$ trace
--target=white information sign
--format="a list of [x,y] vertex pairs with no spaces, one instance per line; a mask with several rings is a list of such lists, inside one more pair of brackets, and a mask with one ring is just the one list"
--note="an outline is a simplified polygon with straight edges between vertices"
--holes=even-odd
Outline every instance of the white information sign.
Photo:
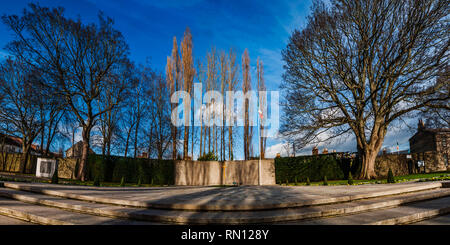
[[36,172],[36,176],[39,177],[44,177],[51,178],[57,168],[57,160],[55,159],[42,158],[38,158],[37,161]]

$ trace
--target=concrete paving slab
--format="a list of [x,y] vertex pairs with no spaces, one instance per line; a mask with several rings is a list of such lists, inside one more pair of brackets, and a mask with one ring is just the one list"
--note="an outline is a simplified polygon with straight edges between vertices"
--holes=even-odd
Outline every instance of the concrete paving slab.
[[432,200],[424,201],[405,205],[394,208],[379,210],[346,216],[334,217],[301,221],[297,222],[289,222],[285,224],[308,225],[391,225],[406,224],[419,221],[420,220],[448,213],[450,213],[450,197],[445,197]]
[[0,226],[3,225],[35,225],[35,224],[21,220],[13,218],[7,217],[9,216],[0,215]]
[[62,210],[60,209],[30,204],[6,198],[0,197],[0,214],[15,218],[40,224],[55,225],[121,225],[146,225],[152,223],[144,222],[109,218],[90,215]]
[[346,202],[368,198],[401,194],[439,188],[443,185],[439,182],[412,182],[396,184],[381,184],[350,186],[297,186],[293,187],[277,186],[251,186],[229,187],[161,187],[95,187],[60,185],[37,183],[27,183],[5,182],[5,187],[15,189],[80,200],[119,205],[144,208],[172,209],[183,210],[234,211],[256,210],[288,208]]
[[444,216],[439,216],[434,218],[421,221],[411,224],[412,225],[450,225],[450,215],[442,215]]
[[248,211],[237,211],[233,212],[225,211],[189,211],[137,208],[120,206],[89,202],[52,196],[36,193],[20,191],[13,189],[4,188],[0,190],[0,196],[11,198],[28,203],[45,205],[51,207],[55,207],[73,211],[96,215],[156,222],[186,223],[191,224],[232,224],[255,223],[266,223],[313,218],[354,213],[392,207],[411,202],[424,200],[441,197],[450,196],[450,189],[438,189],[393,196],[368,199],[350,202],[306,207],[268,210]]

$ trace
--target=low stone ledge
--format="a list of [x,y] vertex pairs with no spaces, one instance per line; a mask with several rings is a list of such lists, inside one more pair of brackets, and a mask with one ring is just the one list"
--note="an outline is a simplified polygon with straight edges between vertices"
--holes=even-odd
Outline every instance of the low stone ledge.
[[450,207],[445,207],[441,208],[437,208],[429,210],[425,212],[422,212],[396,218],[392,218],[379,221],[370,223],[367,224],[370,225],[402,225],[409,224],[432,218],[450,213]]
[[450,181],[448,182],[442,182],[442,188],[450,188]]
[[[149,213],[144,210],[126,208],[113,210],[89,206],[89,204],[84,205],[67,203],[61,200],[48,200],[42,197],[37,197],[29,196],[24,193],[16,193],[12,190],[0,190],[0,196],[28,203],[42,205],[99,216],[105,216],[115,218],[122,218],[134,220],[164,222],[187,224],[241,224],[281,222],[333,216],[337,216],[394,207],[409,203],[450,196],[450,190],[433,191],[426,193],[415,194],[402,197],[398,197],[379,200],[372,202],[363,202],[356,206],[322,206],[311,209],[307,208],[296,212],[280,210],[275,212],[271,211],[266,212],[262,211],[257,216],[251,215],[247,217],[244,211],[243,215],[234,215],[230,216],[222,212],[212,214],[209,212],[197,212],[194,216],[190,215],[183,215],[183,210],[176,213],[170,213],[159,211],[153,211]],[[54,220],[40,220],[34,217],[34,221],[43,224],[55,224]],[[386,224],[392,224],[393,221],[397,222],[397,220],[385,220]],[[406,222],[412,219],[408,218],[400,222]],[[24,214],[18,214],[24,217]]]
[[71,223],[50,218],[31,214],[27,212],[20,211],[5,207],[0,207],[0,214],[8,217],[22,220],[43,225],[75,225]]

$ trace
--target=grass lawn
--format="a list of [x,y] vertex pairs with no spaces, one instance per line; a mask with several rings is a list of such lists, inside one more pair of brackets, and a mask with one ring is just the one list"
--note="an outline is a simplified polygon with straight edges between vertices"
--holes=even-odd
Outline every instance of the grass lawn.
[[[90,186],[94,186],[93,181],[87,181],[83,182],[78,180],[60,179],[61,184],[72,185]],[[156,187],[169,186],[167,185],[145,184],[138,185],[137,183],[136,183],[126,183],[122,186],[125,187]],[[121,187],[120,183],[114,182],[101,182],[100,186],[103,187]]]
[[[411,181],[418,181],[422,182],[429,181],[450,180],[450,171],[444,171],[446,172],[429,173],[415,174],[399,176],[395,176],[396,183]],[[361,180],[353,179],[354,185],[369,184],[387,184],[387,179],[369,180]],[[345,180],[327,180],[328,185],[347,185],[349,181]],[[306,186],[305,182],[297,183],[288,183],[287,186]],[[318,182],[311,182],[310,185],[315,186],[323,185],[323,181]],[[286,186],[286,183],[280,185]]]
[[[51,180],[46,178],[37,178],[33,175],[29,174],[21,174],[17,176],[15,176],[12,174],[8,174],[8,176],[2,175],[0,175],[0,181],[26,182],[31,183],[31,182],[40,183],[51,183]],[[57,184],[68,185],[90,186],[94,186],[92,181],[87,181],[83,182],[78,180],[64,179],[60,178]],[[112,182],[101,182],[101,186],[104,187],[121,187],[120,183]],[[169,186],[167,185],[145,184],[141,184],[140,187],[154,187]],[[136,183],[125,183],[124,187],[138,187],[140,186]]]

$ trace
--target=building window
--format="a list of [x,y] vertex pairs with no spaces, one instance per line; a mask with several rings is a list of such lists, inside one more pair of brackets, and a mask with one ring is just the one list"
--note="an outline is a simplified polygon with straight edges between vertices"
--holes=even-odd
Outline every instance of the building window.
[[444,160],[445,166],[448,166],[448,155],[446,154],[444,154]]
[[443,147],[447,147],[447,140],[445,136],[442,138],[442,145]]

